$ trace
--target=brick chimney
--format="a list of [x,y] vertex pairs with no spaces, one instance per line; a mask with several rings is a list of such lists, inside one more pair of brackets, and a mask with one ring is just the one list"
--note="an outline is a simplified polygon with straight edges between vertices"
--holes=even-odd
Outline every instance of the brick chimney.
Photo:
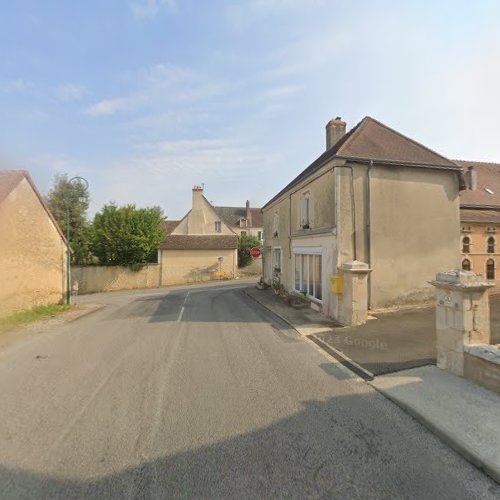
[[466,180],[467,186],[469,190],[477,190],[477,172],[474,168],[474,167],[470,166],[466,174]]
[[334,146],[346,132],[346,122],[341,119],[341,117],[337,117],[329,121],[326,126],[326,149],[328,150]]
[[246,216],[247,224],[250,228],[252,224],[252,219],[250,207],[250,202],[248,199],[246,202]]
[[194,211],[203,209],[202,208],[203,188],[200,186],[195,185],[192,189],[192,210]]

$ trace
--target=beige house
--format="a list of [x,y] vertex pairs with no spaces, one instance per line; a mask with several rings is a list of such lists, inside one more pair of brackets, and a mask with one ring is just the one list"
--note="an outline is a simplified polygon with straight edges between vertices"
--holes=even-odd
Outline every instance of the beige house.
[[263,240],[263,216],[261,208],[250,208],[250,200],[246,200],[246,207],[214,207],[215,211],[224,222],[239,236],[244,235],[254,236],[261,241]]
[[204,196],[202,187],[195,186],[192,191],[192,208],[181,221],[165,221],[166,238],[160,246],[159,257],[161,280],[161,285],[179,284],[223,278],[235,278],[237,269],[237,258],[238,236],[222,219]]
[[66,287],[66,244],[65,239],[42,197],[36,188],[28,172],[13,170],[0,170],[0,315],[6,315],[19,310],[29,309],[35,306],[61,303],[64,299]]
[[461,192],[460,197],[461,238],[460,245],[462,256],[461,267],[465,270],[471,270],[484,276],[490,280],[495,280],[499,279],[497,267],[500,263],[500,251],[497,232],[500,228],[500,164],[468,161],[455,161],[466,169],[466,179],[467,189]]
[[368,308],[375,308],[415,302],[432,297],[434,292],[429,282],[440,271],[458,267],[460,262],[459,243],[459,190],[464,187],[461,167],[444,157],[372,118],[366,117],[346,134],[346,123],[339,119],[331,120],[326,127],[326,151],[264,206],[264,277],[267,283],[279,282],[290,292],[303,293],[326,314],[338,318],[343,316],[341,268],[353,261],[361,261],[369,266],[367,298]]

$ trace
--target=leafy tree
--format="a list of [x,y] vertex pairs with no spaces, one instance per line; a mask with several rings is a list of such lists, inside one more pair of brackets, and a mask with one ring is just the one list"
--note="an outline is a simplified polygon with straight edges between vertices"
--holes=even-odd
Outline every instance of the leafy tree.
[[72,262],[78,264],[87,264],[91,259],[89,245],[87,213],[90,197],[89,191],[85,183],[78,179],[72,182],[69,182],[68,174],[57,174],[54,179],[53,185],[48,194],[46,200],[47,204],[59,226],[65,235],[69,208],[69,240],[72,251]]
[[238,250],[238,266],[243,267],[247,266],[252,263],[253,259],[251,255],[251,249],[255,247],[259,247],[260,249],[261,244],[260,240],[256,237],[251,235],[241,235],[239,239]]
[[133,266],[156,262],[158,248],[164,237],[164,231],[162,226],[163,214],[162,210],[158,207],[142,208],[138,209],[133,205],[118,207],[113,202],[103,207],[102,211],[96,214],[92,227],[92,240],[91,249],[102,265],[124,265]]

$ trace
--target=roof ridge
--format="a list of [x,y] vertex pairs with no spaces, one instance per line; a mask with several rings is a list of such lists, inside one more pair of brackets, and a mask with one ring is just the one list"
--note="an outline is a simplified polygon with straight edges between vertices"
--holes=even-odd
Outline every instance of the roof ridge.
[[492,165],[496,166],[500,166],[500,163],[484,161],[474,160],[465,160],[455,159],[451,161],[464,163],[481,164]]
[[[452,160],[448,158],[434,150],[430,148],[410,137],[394,129],[374,118],[368,115],[363,118],[363,119],[358,125],[364,122],[365,124],[371,121],[380,126],[402,138],[411,142],[419,147],[420,147],[453,164],[459,166]],[[418,162],[421,163],[427,163],[425,162]]]

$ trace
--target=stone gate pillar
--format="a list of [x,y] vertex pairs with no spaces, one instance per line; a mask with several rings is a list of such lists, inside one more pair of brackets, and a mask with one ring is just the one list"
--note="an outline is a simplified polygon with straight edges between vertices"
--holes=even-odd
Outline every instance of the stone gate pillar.
[[490,344],[490,326],[488,289],[492,287],[483,277],[470,271],[453,270],[437,274],[436,279],[430,283],[436,287],[436,324],[437,346],[437,366],[460,376],[464,374],[464,344]]
[[341,268],[343,275],[343,288],[342,305],[339,316],[339,321],[346,326],[351,326],[360,325],[366,323],[368,315],[368,275],[371,271],[367,263],[356,261],[351,261],[343,264]]

